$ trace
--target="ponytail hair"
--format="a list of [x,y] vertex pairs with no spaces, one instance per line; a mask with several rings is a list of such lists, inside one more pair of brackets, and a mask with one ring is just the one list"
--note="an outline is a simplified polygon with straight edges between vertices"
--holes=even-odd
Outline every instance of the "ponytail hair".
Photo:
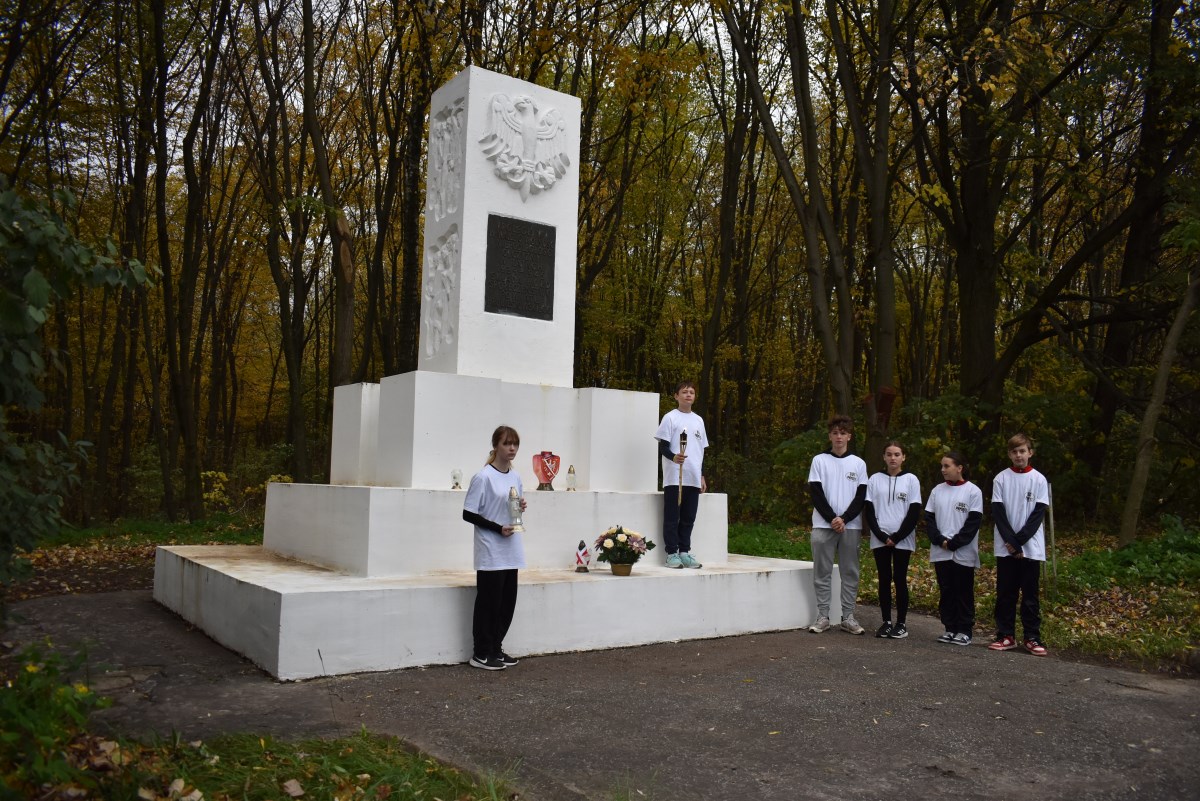
[[518,432],[512,427],[505,425],[500,425],[494,430],[491,441],[492,449],[489,454],[486,464],[490,465],[495,461],[496,453],[496,449],[503,441],[510,440],[520,446],[520,438]]
[[946,452],[943,458],[950,458],[954,463],[962,468],[962,476],[963,480],[970,480],[970,468],[968,463],[960,451],[954,450]]

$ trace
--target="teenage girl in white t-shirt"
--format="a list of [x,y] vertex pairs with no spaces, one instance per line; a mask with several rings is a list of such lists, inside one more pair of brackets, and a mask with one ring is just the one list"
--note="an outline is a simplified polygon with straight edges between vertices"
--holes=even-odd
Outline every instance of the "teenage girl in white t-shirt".
[[[882,621],[875,637],[899,639],[907,637],[906,618],[909,602],[907,575],[910,559],[915,549],[915,530],[921,516],[921,488],[918,478],[903,467],[907,455],[898,441],[889,441],[883,453],[886,471],[874,473],[868,480],[864,518],[871,533],[870,544],[878,570],[878,587]],[[891,587],[894,581],[898,622],[891,624]]]
[[509,507],[510,489],[516,489],[522,511],[526,508],[520,475],[513,465],[520,443],[519,435],[512,427],[501,425],[492,434],[492,449],[487,463],[471,480],[464,503],[463,519],[474,525],[474,566],[477,577],[477,591],[473,619],[473,654],[469,665],[486,670],[501,670],[517,664],[518,660],[505,654],[501,645],[513,618],[517,596],[518,569],[526,567],[521,533],[513,531],[511,522]]
[[971,644],[975,618],[974,578],[976,569],[980,566],[978,535],[982,520],[983,498],[981,489],[966,479],[968,466],[961,454],[951,451],[941,459],[941,472],[945,481],[932,489],[925,510],[926,529],[931,542],[930,558],[933,564],[940,592],[939,611],[946,632],[938,638],[938,642],[966,646]]

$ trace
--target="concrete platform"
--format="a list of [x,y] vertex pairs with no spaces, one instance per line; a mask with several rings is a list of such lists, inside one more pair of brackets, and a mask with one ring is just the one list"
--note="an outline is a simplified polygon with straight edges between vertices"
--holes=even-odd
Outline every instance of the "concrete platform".
[[[473,564],[473,538],[471,525],[461,522],[465,491],[388,487],[272,483],[268,486],[263,547],[281,556],[360,577],[410,577],[461,570]],[[532,569],[573,568],[578,543],[582,538],[591,549],[598,534],[617,524],[645,534],[659,547],[647,554],[642,563],[664,564],[666,556],[662,536],[662,494],[657,492],[603,492],[527,491],[523,541],[527,566]],[[691,546],[709,566],[724,565],[728,552],[728,500],[724,493],[701,494]]]
[[[470,657],[470,625],[475,589],[474,572],[441,572],[409,577],[357,577],[287,559],[258,546],[166,546],[156,549],[154,599],[281,680],[464,662]],[[729,555],[724,564],[699,570],[672,570],[644,559],[629,578],[613,576],[605,564],[584,575],[565,569],[522,570],[516,618],[504,645],[507,651],[517,656],[589,650],[790,629],[808,625],[816,616],[811,562]],[[832,597],[838,594],[836,570]]]

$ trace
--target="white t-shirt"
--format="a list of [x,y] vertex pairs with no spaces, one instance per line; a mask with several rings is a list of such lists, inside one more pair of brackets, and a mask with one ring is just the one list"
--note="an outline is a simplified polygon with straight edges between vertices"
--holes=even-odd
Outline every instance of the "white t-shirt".
[[[880,529],[887,534],[895,534],[908,514],[911,504],[921,504],[921,491],[920,482],[914,474],[906,471],[894,477],[884,472],[878,472],[869,478],[867,492],[867,501],[872,504],[876,520]],[[896,548],[915,552],[915,530],[902,540],[894,543]],[[872,532],[871,548],[883,547],[886,543],[876,538]]]
[[[992,503],[1003,503],[1009,523],[1014,531],[1019,531],[1033,512],[1038,503],[1049,505],[1048,481],[1038,470],[1030,468],[1026,473],[1009,468],[996,475],[993,485]],[[1026,558],[1045,562],[1045,527],[1044,522],[1021,549]],[[996,557],[1006,557],[1010,555],[997,529],[994,534],[994,550]]]
[[[518,471],[511,467],[506,474],[489,464],[473,476],[469,485],[464,503],[464,510],[473,512],[490,521],[503,525],[509,525],[511,521],[508,503],[510,487],[516,487],[519,496],[523,496],[523,487]],[[474,529],[474,569],[478,571],[521,569],[526,566],[522,535],[518,532],[507,537],[476,525]]]
[[[845,512],[855,498],[859,486],[867,484],[867,468],[864,461],[855,454],[848,452],[839,458],[830,452],[822,452],[812,459],[808,479],[808,483],[819,482],[825,497],[835,514],[839,515]],[[831,521],[825,520],[815,508],[812,517],[812,528],[829,528]],[[862,512],[846,523],[846,530],[862,530],[864,525]]]
[[[709,445],[703,419],[694,412],[685,413],[676,408],[664,415],[654,436],[656,440],[666,441],[673,453],[680,453],[680,433],[686,430],[688,439],[683,468],[683,485],[700,488],[702,485],[704,451]],[[663,489],[679,485],[679,466],[670,459],[662,458]]]
[[[925,510],[935,516],[937,528],[942,537],[952,539],[963,527],[970,513],[977,512],[982,516],[983,498],[981,490],[971,482],[955,485],[944,482],[932,488]],[[965,566],[978,568],[980,564],[979,553],[979,539],[977,535],[970,543],[955,550],[946,549],[939,544],[931,544],[930,561],[935,562],[952,560]]]

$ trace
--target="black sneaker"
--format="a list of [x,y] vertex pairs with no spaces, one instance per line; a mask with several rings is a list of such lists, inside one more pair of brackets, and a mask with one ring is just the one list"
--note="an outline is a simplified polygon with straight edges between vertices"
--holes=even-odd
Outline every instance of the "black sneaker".
[[519,660],[502,652],[500,652],[494,657],[501,662],[507,667],[511,667],[519,664]]
[[504,670],[507,666],[505,663],[494,657],[483,658],[473,655],[469,662],[470,666],[481,669],[492,671]]
[[908,637],[908,632],[905,623],[896,623],[891,628],[888,637],[894,639],[902,639]]
[[886,621],[876,629],[875,636],[878,638],[887,638],[891,636],[892,627],[890,622]]

